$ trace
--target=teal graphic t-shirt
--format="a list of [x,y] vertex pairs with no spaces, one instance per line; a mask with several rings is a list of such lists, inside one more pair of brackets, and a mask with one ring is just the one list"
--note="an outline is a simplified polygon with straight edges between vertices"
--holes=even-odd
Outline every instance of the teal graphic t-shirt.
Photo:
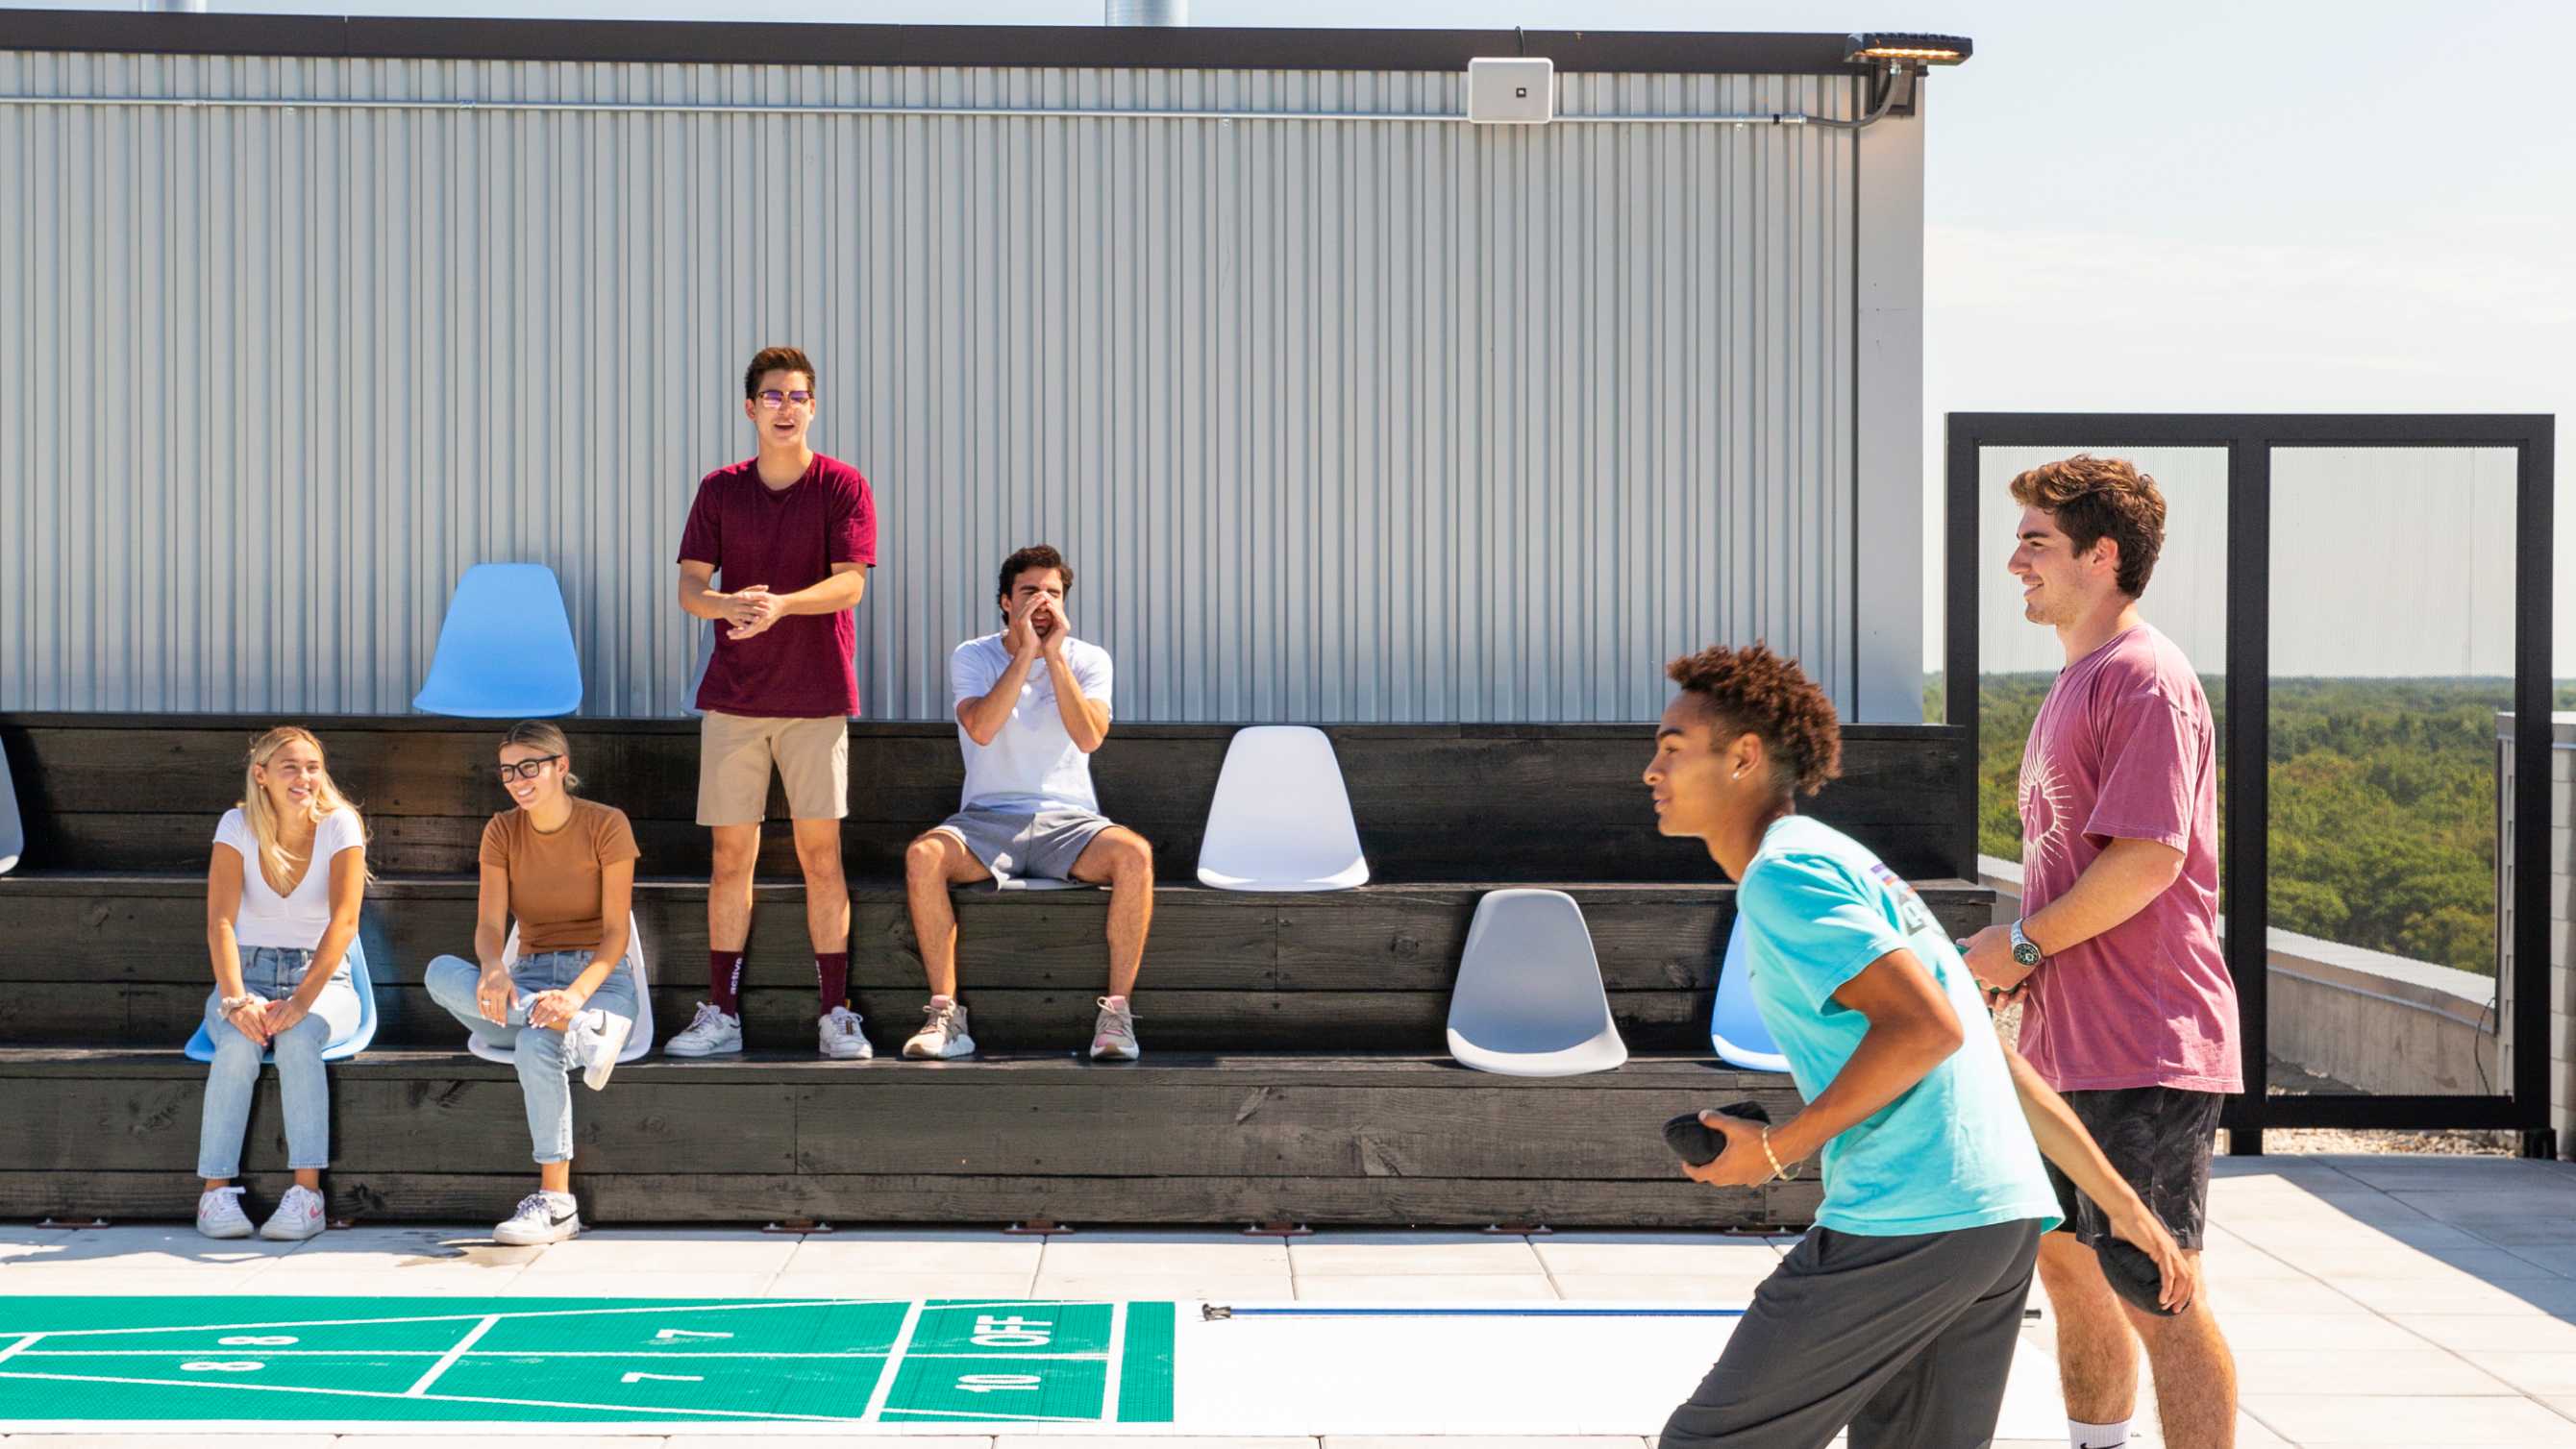
[[1947,934],[1914,889],[1857,842],[1814,820],[1790,815],[1771,826],[1739,886],[1738,907],[1745,920],[1754,1000],[1803,1097],[1813,1101],[1841,1071],[1869,1028],[1867,1017],[1832,1000],[1843,985],[1890,952],[1909,949],[1940,984],[1963,1028],[1964,1045],[1894,1102],[1830,1140],[1822,1155],[1825,1198],[1816,1220],[1821,1226],[1859,1235],[1896,1236],[1950,1231],[2032,1218],[2059,1223],[2057,1205],[1976,984]]

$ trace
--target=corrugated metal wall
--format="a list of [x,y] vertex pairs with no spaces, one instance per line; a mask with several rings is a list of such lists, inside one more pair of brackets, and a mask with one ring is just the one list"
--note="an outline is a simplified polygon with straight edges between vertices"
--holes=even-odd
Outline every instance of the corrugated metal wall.
[[[457,573],[475,560],[543,560],[562,576],[585,663],[587,714],[670,715],[682,707],[695,633],[671,601],[675,540],[698,476],[750,452],[738,371],[758,344],[799,342],[822,368],[817,446],[855,462],[875,484],[884,544],[861,620],[862,687],[875,717],[945,717],[948,648],[989,626],[993,566],[1014,544],[1054,540],[1076,563],[1075,625],[1117,655],[1123,718],[1266,721],[1638,719],[1661,707],[1660,659],[1706,641],[1769,637],[1850,699],[1853,140],[1814,128],[1317,122],[0,105],[0,530],[0,709],[407,712]],[[0,54],[0,94],[1395,110],[1456,109],[1462,80],[1449,74],[891,70]],[[1851,111],[1852,83],[1811,77],[1567,77],[1565,112]]]

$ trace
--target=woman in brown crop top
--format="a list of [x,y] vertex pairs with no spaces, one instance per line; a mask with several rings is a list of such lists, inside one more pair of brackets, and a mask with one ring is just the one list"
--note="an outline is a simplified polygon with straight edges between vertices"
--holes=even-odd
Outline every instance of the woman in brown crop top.
[[[640,853],[624,812],[570,794],[577,781],[566,736],[552,724],[525,721],[506,731],[498,750],[497,778],[514,803],[487,824],[480,847],[480,885],[474,960],[443,954],[426,968],[429,994],[492,1048],[515,1059],[541,1183],[494,1232],[496,1241],[519,1246],[570,1239],[581,1227],[569,1182],[573,1143],[568,1072],[579,1068],[589,1088],[604,1088],[638,1015],[635,974],[619,969],[628,949],[634,865]],[[505,958],[507,928],[515,917],[519,936],[516,959]]]

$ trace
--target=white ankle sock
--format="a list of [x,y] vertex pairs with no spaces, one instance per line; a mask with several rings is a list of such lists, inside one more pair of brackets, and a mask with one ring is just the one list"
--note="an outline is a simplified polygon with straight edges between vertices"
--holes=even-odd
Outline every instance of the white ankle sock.
[[2131,1419],[2124,1419],[2115,1423],[2096,1424],[2068,1419],[2070,1449],[2123,1449],[2130,1444]]

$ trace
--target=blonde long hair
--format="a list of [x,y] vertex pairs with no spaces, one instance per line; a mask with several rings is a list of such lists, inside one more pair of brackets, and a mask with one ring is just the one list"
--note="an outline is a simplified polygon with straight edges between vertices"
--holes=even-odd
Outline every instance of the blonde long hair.
[[[291,860],[282,841],[280,817],[268,793],[258,779],[258,774],[284,745],[300,740],[311,744],[318,756],[324,753],[318,738],[301,726],[283,725],[274,727],[253,741],[246,756],[243,796],[239,804],[257,846],[259,868],[272,889],[291,877]],[[341,793],[329,773],[327,759],[306,814],[316,825],[326,816],[345,809],[357,817],[357,806]],[[362,841],[367,837],[362,816],[358,817]]]

